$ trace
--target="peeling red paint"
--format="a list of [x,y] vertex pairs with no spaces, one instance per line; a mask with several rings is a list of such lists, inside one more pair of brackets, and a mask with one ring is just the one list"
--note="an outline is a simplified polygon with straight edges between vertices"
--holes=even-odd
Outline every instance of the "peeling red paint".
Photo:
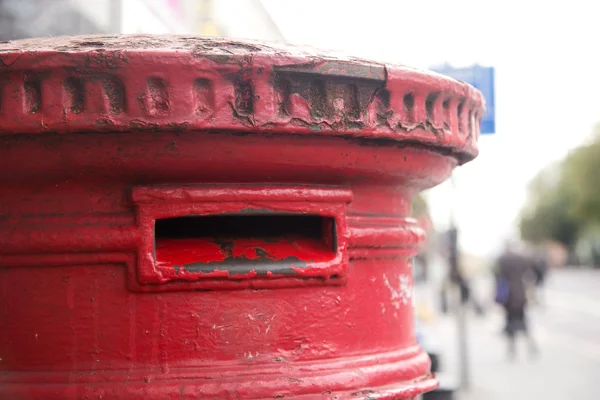
[[[485,110],[481,94],[463,83],[400,65],[390,65],[281,45],[195,37],[134,35],[31,39],[0,44],[0,171],[0,204],[0,398],[81,399],[314,398],[337,399],[411,399],[436,386],[426,354],[416,345],[411,301],[411,260],[424,240],[424,231],[410,215],[412,195],[446,179],[454,167],[470,160],[477,154],[478,123]],[[178,218],[234,218],[234,224],[256,214],[266,219],[225,231],[191,221],[189,235],[178,235]],[[305,229],[288,229],[284,217],[305,217]],[[270,216],[281,217],[272,230],[259,230]]]
[[[158,266],[171,268],[177,267],[183,269],[178,274],[184,273],[191,264],[206,264],[209,268],[214,267],[216,273],[227,271],[228,264],[236,265],[245,261],[261,261],[267,265],[283,261],[291,268],[297,268],[295,264],[303,264],[303,268],[310,268],[311,264],[324,263],[335,258],[335,254],[322,243],[312,240],[290,238],[271,242],[255,239],[231,239],[231,254],[229,258],[222,244],[217,244],[210,240],[204,239],[193,239],[165,240],[156,246],[156,257]],[[230,274],[234,274],[239,279],[241,275],[234,270],[229,270]],[[212,273],[200,272],[205,277],[213,277]],[[271,273],[271,277],[275,276]]]

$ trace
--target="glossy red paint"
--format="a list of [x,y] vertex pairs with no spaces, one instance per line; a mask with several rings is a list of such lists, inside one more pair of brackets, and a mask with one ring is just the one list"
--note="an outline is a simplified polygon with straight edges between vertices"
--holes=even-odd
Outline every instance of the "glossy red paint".
[[437,386],[429,371],[429,359],[417,345],[413,328],[411,259],[424,239],[424,231],[410,215],[412,195],[447,178],[454,167],[475,157],[479,122],[484,110],[482,96],[471,87],[436,74],[285,46],[192,37],[107,36],[25,40],[0,44],[0,171],[0,334],[0,399],[195,399],[199,398],[410,399]]

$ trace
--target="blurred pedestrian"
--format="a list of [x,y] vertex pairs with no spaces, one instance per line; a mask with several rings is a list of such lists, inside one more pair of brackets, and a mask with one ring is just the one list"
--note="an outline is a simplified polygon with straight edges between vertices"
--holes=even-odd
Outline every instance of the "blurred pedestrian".
[[526,315],[527,301],[527,288],[531,284],[533,271],[535,263],[533,258],[525,255],[521,252],[517,251],[515,244],[508,242],[502,255],[498,259],[496,263],[496,302],[502,305],[505,311],[505,323],[504,332],[507,336],[508,340],[508,355],[510,360],[514,359],[516,355],[516,334],[523,333],[528,341],[529,349],[531,356],[536,355],[538,351],[537,346],[529,331]]

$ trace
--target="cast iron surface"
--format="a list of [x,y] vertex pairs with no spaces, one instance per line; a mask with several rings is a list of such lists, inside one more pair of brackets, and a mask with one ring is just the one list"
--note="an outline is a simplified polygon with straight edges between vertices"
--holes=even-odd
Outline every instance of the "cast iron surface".
[[[475,157],[484,99],[473,88],[445,77],[399,65],[388,65],[304,48],[200,37],[135,35],[49,38],[0,43],[0,218],[0,398],[60,400],[93,399],[410,399],[437,386],[427,355],[417,345],[414,329],[412,259],[424,239],[424,231],[410,213],[413,194],[444,181],[455,167]],[[189,228],[190,236],[183,238],[163,230],[156,232],[157,220],[224,216],[313,216],[323,221],[323,234],[299,230],[272,230],[257,238],[235,227],[222,237]]]

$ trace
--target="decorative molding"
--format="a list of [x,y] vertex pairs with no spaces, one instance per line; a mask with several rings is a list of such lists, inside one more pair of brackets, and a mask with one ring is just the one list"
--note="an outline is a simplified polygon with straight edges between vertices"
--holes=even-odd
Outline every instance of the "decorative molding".
[[260,133],[316,134],[392,140],[449,149],[463,162],[475,157],[480,122],[485,109],[483,96],[470,86],[444,76],[399,65],[389,65],[341,56],[321,53],[312,49],[254,42],[184,36],[89,36],[30,39],[0,44],[0,134],[135,131],[221,130]]

